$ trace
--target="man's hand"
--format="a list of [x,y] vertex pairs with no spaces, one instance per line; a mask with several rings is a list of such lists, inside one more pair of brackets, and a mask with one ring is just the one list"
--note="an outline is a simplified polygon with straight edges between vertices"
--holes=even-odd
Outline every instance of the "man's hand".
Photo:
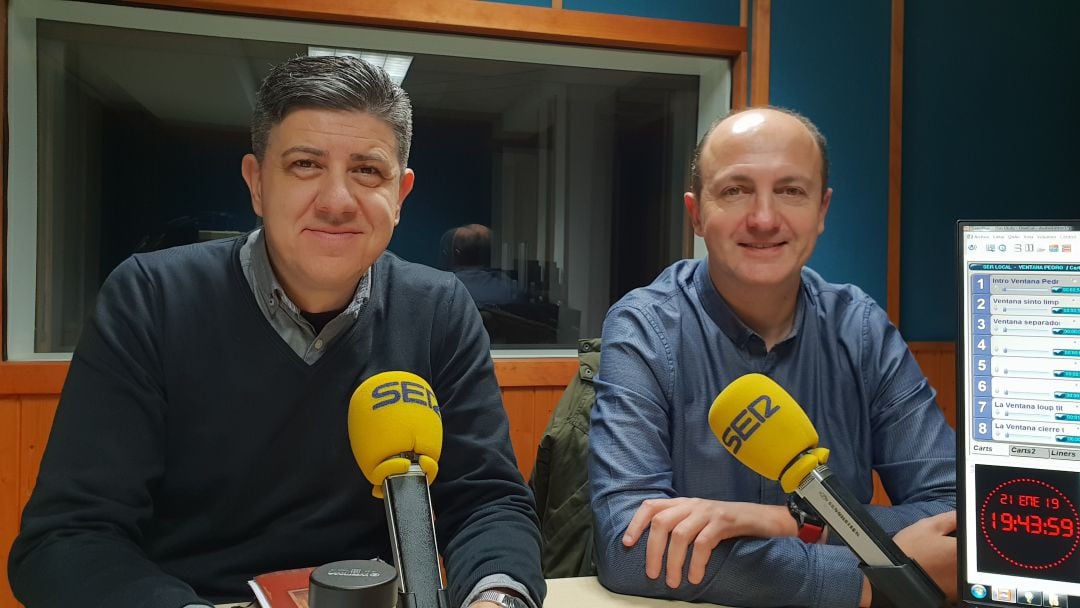
[[958,597],[957,584],[957,542],[955,537],[947,535],[955,532],[957,523],[955,510],[920,520],[901,530],[894,536],[894,540],[900,549],[919,564],[934,581],[946,594],[950,601],[956,602]]
[[650,530],[646,551],[646,575],[653,580],[659,578],[666,548],[667,554],[665,583],[671,588],[677,588],[681,582],[681,575],[689,547],[693,547],[687,579],[692,585],[701,583],[712,550],[723,540],[740,536],[774,537],[796,535],[797,527],[786,507],[751,503],[715,501],[706,499],[681,497],[670,499],[646,499],[634,515],[623,537],[624,546],[630,547],[636,544],[646,529]]

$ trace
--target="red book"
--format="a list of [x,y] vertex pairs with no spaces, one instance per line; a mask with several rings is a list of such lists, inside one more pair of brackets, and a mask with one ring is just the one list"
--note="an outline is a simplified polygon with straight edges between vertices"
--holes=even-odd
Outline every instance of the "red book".
[[261,608],[308,608],[308,599],[309,577],[315,567],[277,571],[259,575],[249,582],[249,586],[253,589],[257,602]]

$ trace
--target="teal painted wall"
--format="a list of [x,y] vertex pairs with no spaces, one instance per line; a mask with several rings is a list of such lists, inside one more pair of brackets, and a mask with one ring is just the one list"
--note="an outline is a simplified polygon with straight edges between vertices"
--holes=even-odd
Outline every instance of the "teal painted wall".
[[[901,331],[911,341],[955,340],[956,305],[954,236],[956,219],[1033,218],[1080,218],[1080,203],[1073,195],[1072,181],[1080,156],[1080,38],[1074,31],[1080,20],[1080,3],[1073,0],[906,0],[905,17],[901,279]],[[887,263],[889,48],[892,0],[773,0],[771,18],[770,101],[797,110],[814,120],[829,139],[835,194],[824,235],[810,264],[830,280],[856,283],[883,305],[886,297]]]
[[1035,3],[1016,0],[907,0],[905,8],[901,314],[901,329],[908,340],[954,340],[956,328],[955,223],[957,219],[1080,218],[1080,202],[1075,185],[1080,159],[1080,41],[1075,29],[1080,21],[1080,3],[1073,0],[1041,0]]
[[803,0],[772,0],[770,44],[770,103],[803,113],[818,126],[828,140],[833,197],[825,228],[809,265],[830,281],[857,284],[884,307],[886,295],[888,180],[889,81],[891,14],[891,0],[835,0],[807,2]]
[[739,25],[740,0],[562,0],[564,9],[677,20],[725,25]]

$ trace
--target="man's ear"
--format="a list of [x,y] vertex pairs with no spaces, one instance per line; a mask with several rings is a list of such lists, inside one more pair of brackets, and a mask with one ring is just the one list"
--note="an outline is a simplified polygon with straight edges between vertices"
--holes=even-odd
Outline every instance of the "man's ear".
[[823,196],[819,212],[819,216],[818,235],[820,235],[824,232],[826,215],[828,211],[833,192],[833,188],[828,188]]
[[684,192],[684,203],[695,234],[700,237],[704,237],[703,229],[700,217],[700,210],[696,196],[691,192]]
[[261,169],[258,159],[252,154],[246,154],[242,160],[242,176],[248,187],[251,195],[252,206],[255,214],[259,217],[263,217],[261,183],[260,179]]
[[405,199],[410,194],[414,184],[415,174],[412,169],[406,168],[403,173],[400,181],[399,188],[397,205],[395,210],[394,221],[395,226],[399,223],[401,210]]

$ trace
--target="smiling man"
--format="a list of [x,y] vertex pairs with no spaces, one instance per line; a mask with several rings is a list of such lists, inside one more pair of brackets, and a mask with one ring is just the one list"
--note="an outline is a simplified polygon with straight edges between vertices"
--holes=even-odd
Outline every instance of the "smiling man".
[[608,588],[625,593],[744,606],[814,606],[841,608],[870,605],[873,597],[852,553],[813,521],[803,505],[788,500],[778,483],[760,477],[727,454],[708,426],[708,409],[718,393],[738,377],[754,371],[774,378],[803,405],[831,453],[830,468],[864,504],[873,496],[872,470],[876,470],[895,505],[869,508],[882,527],[954,597],[956,540],[945,535],[955,527],[955,442],[931,389],[899,334],[873,300],[855,286],[832,284],[805,266],[824,227],[831,199],[825,139],[809,120],[788,111],[758,107],[715,122],[697,148],[685,205],[696,234],[705,239],[707,259],[680,261],[663,272],[651,285],[631,292],[610,309],[603,327],[603,349],[590,434],[590,481],[596,524],[599,577]]
[[9,560],[10,579],[17,597],[29,608],[79,606],[175,608],[251,598],[245,582],[259,573],[349,559],[392,558],[384,506],[356,466],[346,424],[350,395],[363,379],[387,370],[411,371],[429,381],[440,403],[444,434],[438,477],[430,489],[453,607],[539,606],[544,595],[535,507],[515,463],[485,331],[474,303],[454,275],[403,261],[386,250],[415,177],[407,165],[411,135],[411,107],[407,94],[381,71],[358,59],[301,57],[273,68],[258,92],[252,126],[253,153],[243,157],[242,172],[263,227],[243,237],[136,255],[121,264],[107,279],[74,356],[35,489]]

